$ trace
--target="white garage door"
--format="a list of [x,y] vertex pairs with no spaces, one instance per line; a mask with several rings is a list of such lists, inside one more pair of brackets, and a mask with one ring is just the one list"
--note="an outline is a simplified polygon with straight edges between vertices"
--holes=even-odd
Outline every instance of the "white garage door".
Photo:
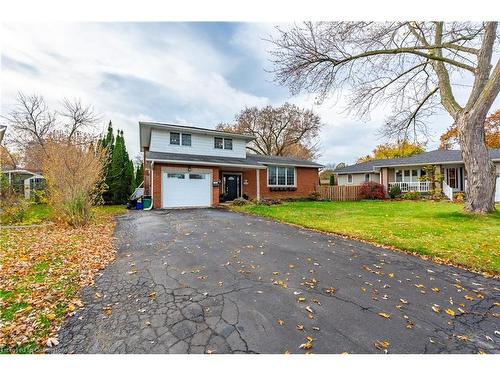
[[162,179],[162,196],[163,208],[190,207],[206,207],[211,206],[211,176],[207,173],[164,172]]
[[497,175],[496,181],[496,185],[495,200],[496,202],[500,202],[500,175]]

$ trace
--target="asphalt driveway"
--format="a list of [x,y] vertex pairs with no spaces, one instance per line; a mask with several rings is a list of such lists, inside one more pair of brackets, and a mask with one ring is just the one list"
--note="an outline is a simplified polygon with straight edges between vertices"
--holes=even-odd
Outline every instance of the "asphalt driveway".
[[117,260],[96,279],[95,285],[81,291],[85,306],[68,319],[59,333],[60,344],[51,352],[62,353],[316,353],[433,353],[500,353],[500,282],[447,266],[434,264],[409,255],[342,238],[300,229],[266,219],[215,209],[194,210],[131,212],[119,218],[115,234],[118,248]]

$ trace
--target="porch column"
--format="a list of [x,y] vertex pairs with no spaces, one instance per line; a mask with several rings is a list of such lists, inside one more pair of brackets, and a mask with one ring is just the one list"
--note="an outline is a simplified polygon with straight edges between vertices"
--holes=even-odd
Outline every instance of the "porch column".
[[[439,189],[442,191],[443,191],[443,187],[442,183],[436,180],[434,184],[434,189]],[[438,174],[442,174],[444,171],[441,167],[441,165],[436,165],[435,168],[435,174],[438,175]],[[443,177],[443,182],[444,180],[444,175]]]
[[388,177],[388,168],[384,167],[380,170],[381,183],[384,187],[385,189],[386,197],[388,197],[388,189],[389,187],[388,182],[389,184]]
[[259,203],[260,199],[260,169],[256,169],[256,199]]

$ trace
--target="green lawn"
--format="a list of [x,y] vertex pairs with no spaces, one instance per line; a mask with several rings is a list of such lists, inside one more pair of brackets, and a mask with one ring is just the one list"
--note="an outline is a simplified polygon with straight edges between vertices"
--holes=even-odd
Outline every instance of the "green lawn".
[[111,262],[114,257],[113,244],[114,216],[126,212],[125,206],[99,206],[95,208],[95,216],[85,227],[75,228],[59,223],[46,226],[30,226],[26,224],[41,223],[51,219],[51,210],[46,205],[32,205],[29,209],[25,219],[15,227],[0,227],[0,353],[29,353],[42,351],[49,337],[54,337],[64,317],[83,304],[77,296],[79,289],[91,282],[91,275]]
[[256,214],[318,230],[345,235],[433,257],[437,257],[455,264],[465,266],[472,269],[500,274],[500,212],[484,216],[471,215],[463,212],[463,206],[446,202],[400,201],[360,201],[358,202],[291,202],[273,206],[259,205],[251,205],[240,207],[234,207],[234,210]]

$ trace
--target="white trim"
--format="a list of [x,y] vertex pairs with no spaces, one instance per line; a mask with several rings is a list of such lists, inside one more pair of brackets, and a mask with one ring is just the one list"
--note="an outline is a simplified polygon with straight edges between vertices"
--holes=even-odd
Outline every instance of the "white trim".
[[267,167],[263,166],[256,165],[236,164],[225,163],[205,162],[200,161],[180,160],[157,159],[148,159],[147,157],[146,161],[155,161],[161,163],[180,164],[187,165],[185,164],[192,165],[196,165],[215,166],[234,167],[250,169],[264,169]]
[[[297,171],[295,166],[289,165],[288,166],[271,164],[267,166],[267,172],[266,179],[267,187],[297,187]],[[269,182],[269,167],[272,167],[270,166],[286,168],[285,169],[285,185],[278,184],[278,172],[276,169],[276,184],[274,185],[270,185]],[[287,169],[289,168],[294,168],[294,184],[292,185],[288,185],[286,184],[287,180]]]

